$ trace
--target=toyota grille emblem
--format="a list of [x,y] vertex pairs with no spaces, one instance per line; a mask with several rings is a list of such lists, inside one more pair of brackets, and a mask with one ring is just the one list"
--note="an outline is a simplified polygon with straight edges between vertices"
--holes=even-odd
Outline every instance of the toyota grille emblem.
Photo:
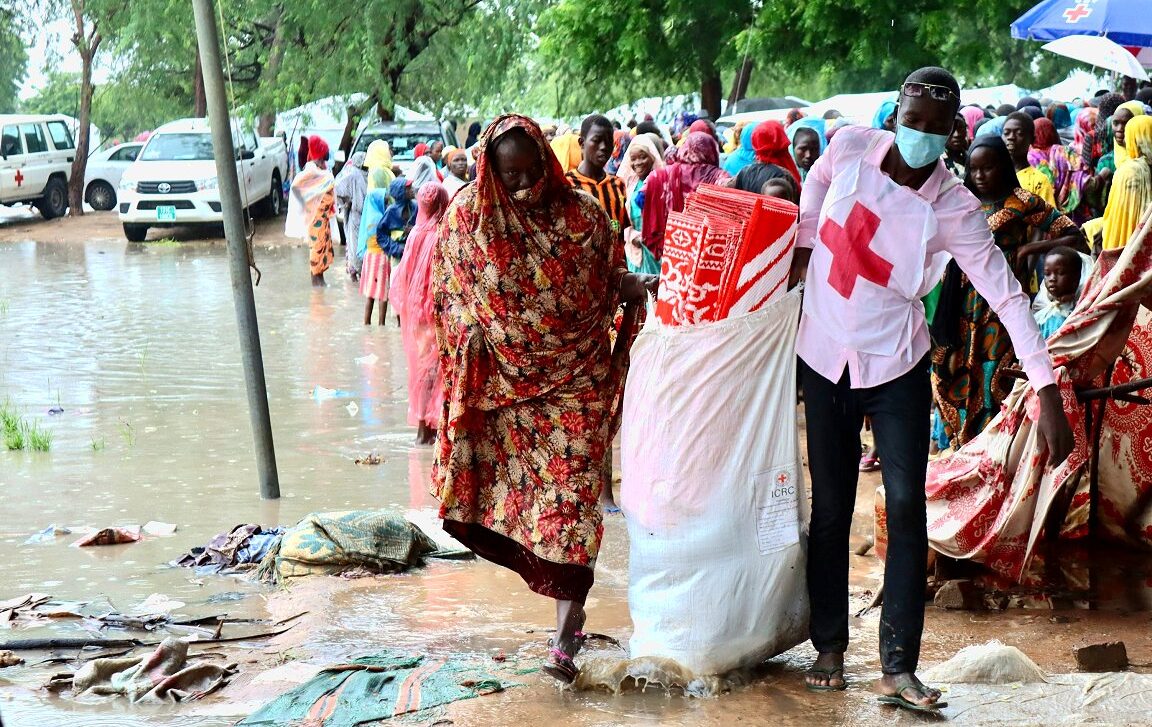
[[166,194],[171,192],[171,185],[166,182],[162,182],[157,185],[157,191],[162,194]]

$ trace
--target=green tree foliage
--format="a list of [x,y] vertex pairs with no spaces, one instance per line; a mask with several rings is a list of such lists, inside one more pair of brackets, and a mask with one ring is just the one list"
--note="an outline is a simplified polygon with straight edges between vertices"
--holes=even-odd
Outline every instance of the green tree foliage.
[[10,113],[16,110],[18,103],[18,95],[21,84],[26,75],[28,58],[24,40],[20,34],[20,27],[12,9],[0,7],[0,113]]
[[553,88],[537,56],[538,36],[525,30],[536,26],[543,12],[554,0],[484,0],[461,25],[443,29],[432,38],[427,49],[408,66],[401,80],[399,97],[402,104],[436,115],[451,116],[492,115],[514,109],[546,110],[552,105]]
[[720,111],[721,70],[736,63],[735,36],[751,24],[756,14],[750,0],[712,0],[703,3],[686,0],[561,0],[543,16],[541,25],[543,61],[554,67],[574,88],[564,89],[573,104],[561,108],[569,112],[586,109],[580,91],[604,100],[596,106],[612,105],[623,94],[631,100],[659,87],[661,94],[681,92],[694,87],[700,91],[703,105],[716,116]]
[[75,117],[79,114],[80,92],[80,74],[60,71],[50,71],[47,75],[47,83],[38,90],[35,95],[23,101],[20,106],[22,113],[39,114],[64,114]]
[[1074,63],[1040,51],[1039,44],[1011,39],[1009,24],[1034,4],[1035,0],[976,0],[964,4],[934,0],[766,0],[756,24],[754,43],[758,57],[788,80],[806,81],[810,86],[832,92],[873,91],[897,87],[910,70],[926,65],[944,65],[969,86],[1015,82],[1025,87],[1044,85],[1063,79]]

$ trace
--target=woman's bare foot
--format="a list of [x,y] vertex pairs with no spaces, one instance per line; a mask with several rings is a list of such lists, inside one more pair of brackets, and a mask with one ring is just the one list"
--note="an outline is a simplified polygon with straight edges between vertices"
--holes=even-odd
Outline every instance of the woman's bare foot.
[[322,287],[326,286],[326,282],[322,273],[321,274],[313,275],[311,277],[313,287]]
[[826,652],[819,654],[815,662],[804,675],[805,686],[811,690],[820,691],[839,691],[845,689],[847,685],[844,676],[844,653]]
[[914,673],[907,672],[895,674],[885,674],[877,684],[877,690],[882,697],[895,698],[902,700],[916,707],[933,709],[942,707],[947,705],[939,702],[942,693],[938,690],[924,685]]

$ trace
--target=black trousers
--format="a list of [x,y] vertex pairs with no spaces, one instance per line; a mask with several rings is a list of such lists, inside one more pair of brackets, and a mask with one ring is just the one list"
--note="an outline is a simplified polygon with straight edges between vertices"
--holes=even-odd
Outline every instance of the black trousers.
[[871,418],[885,489],[889,540],[884,573],[884,595],[879,632],[882,669],[885,674],[912,672],[917,668],[923,628],[927,546],[925,488],[930,428],[928,414],[931,402],[929,371],[926,359],[898,379],[869,389],[851,389],[847,369],[838,383],[831,382],[800,361],[806,415],[808,458],[812,482],[812,507],[807,566],[807,578],[811,607],[810,639],[818,652],[845,652],[849,642],[848,608],[849,538],[855,504],[860,453],[860,432],[865,415]]

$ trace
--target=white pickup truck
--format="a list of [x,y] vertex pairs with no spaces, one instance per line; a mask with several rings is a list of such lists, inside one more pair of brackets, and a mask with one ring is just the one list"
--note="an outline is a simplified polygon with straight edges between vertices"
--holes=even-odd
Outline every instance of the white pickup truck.
[[[149,228],[221,223],[223,218],[209,125],[207,119],[183,119],[159,127],[122,176],[118,192],[119,215],[127,240],[135,242],[144,242]],[[243,204],[257,213],[271,217],[280,216],[284,199],[282,183],[288,173],[288,160],[285,145],[280,138],[258,138],[253,131],[235,131],[233,140],[237,155],[237,168]]]

